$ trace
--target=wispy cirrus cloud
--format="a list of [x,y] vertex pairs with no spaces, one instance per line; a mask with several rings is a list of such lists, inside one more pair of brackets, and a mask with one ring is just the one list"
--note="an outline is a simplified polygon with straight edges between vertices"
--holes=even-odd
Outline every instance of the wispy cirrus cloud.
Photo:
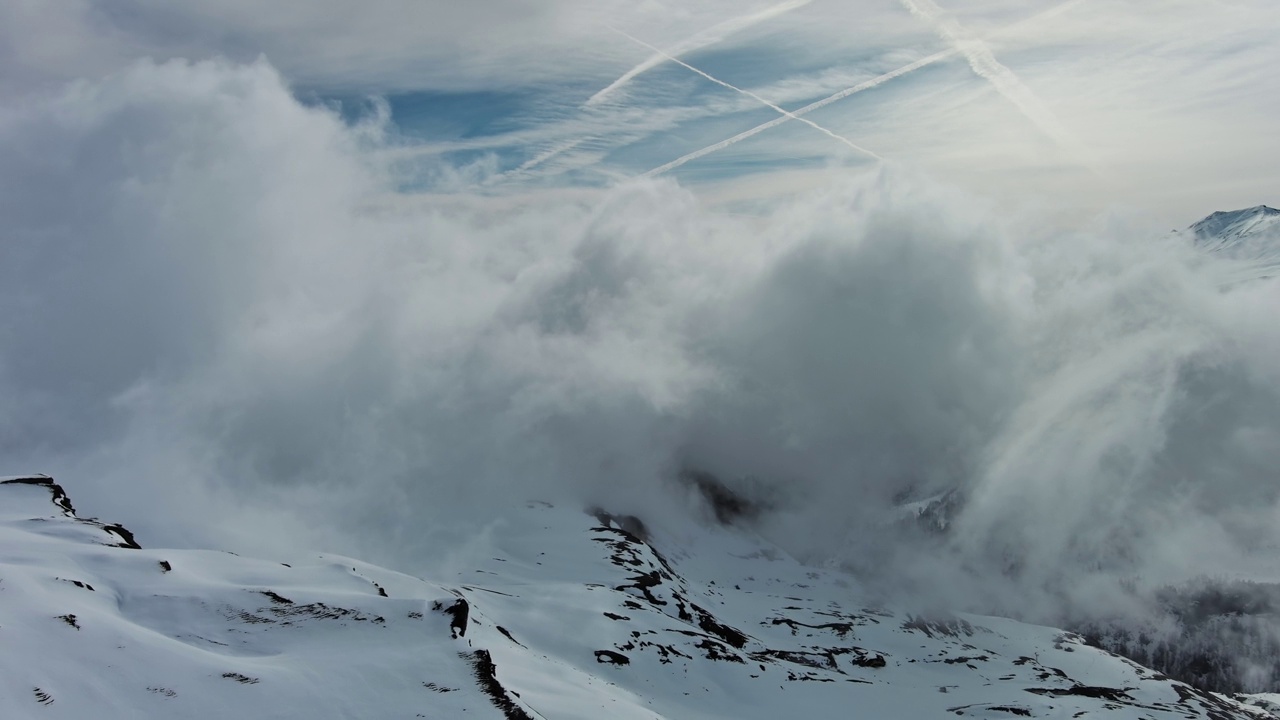
[[[1136,0],[1089,4],[1088,13],[1050,0],[954,0],[943,9],[924,2],[764,3],[748,6],[723,0],[686,3],[558,0],[533,5],[506,0],[467,4],[378,0],[358,6],[283,0],[266,7],[243,0],[212,2],[141,0],[53,0],[0,6],[0,92],[37,92],[76,78],[93,79],[126,67],[138,57],[225,58],[249,63],[263,54],[301,96],[319,104],[369,94],[386,96],[404,140],[390,153],[478,166],[477,154],[493,154],[483,184],[492,193],[536,185],[592,183],[663,169],[685,182],[705,185],[786,167],[778,187],[789,185],[797,163],[818,168],[832,161],[830,144],[766,115],[748,98],[689,75],[651,53],[637,62],[635,50],[607,29],[615,26],[698,68],[882,155],[997,194],[1036,193],[1093,205],[1124,197],[1153,211],[1178,215],[1182,195],[1207,193],[1223,206],[1266,201],[1257,188],[1275,180],[1280,161],[1254,141],[1280,109],[1275,74],[1280,7],[1263,0],[1172,0],[1161,5],[1161,23],[1149,23],[1149,7]],[[481,125],[459,111],[469,94],[506,96]],[[1080,164],[1107,168],[1107,183],[1080,173]]]
[[681,66],[716,84],[748,97],[777,112],[786,119],[795,120],[807,125],[832,138],[861,154],[877,160],[884,160],[880,156],[848,139],[796,114],[786,110],[755,93],[738,87],[720,80],[701,70],[675,57],[621,31],[614,30],[624,37],[651,49],[664,58]]
[[657,66],[671,57],[699,50],[724,40],[734,34],[752,26],[809,4],[813,0],[787,0],[787,1],[754,13],[725,21],[696,34],[664,51],[658,51],[588,98],[585,104],[589,106],[599,103],[640,74]]
[[[646,172],[646,176],[658,175],[675,169],[687,163],[726,148],[789,121],[861,92],[869,90],[933,64],[950,58],[962,52],[958,46],[926,56],[895,69],[881,74],[811,103],[783,117],[761,124],[721,141],[680,157]],[[1071,0],[1016,25],[1020,26],[1028,22],[1039,21],[1073,8],[1085,0]],[[1005,31],[1014,30],[1016,26]]]
[[987,80],[1044,134],[1072,154],[1077,160],[1084,162],[1089,153],[1078,140],[1012,70],[997,60],[989,45],[953,18],[949,16],[932,0],[899,0],[911,13],[929,22],[943,38],[949,42],[959,54],[964,56],[975,73]]

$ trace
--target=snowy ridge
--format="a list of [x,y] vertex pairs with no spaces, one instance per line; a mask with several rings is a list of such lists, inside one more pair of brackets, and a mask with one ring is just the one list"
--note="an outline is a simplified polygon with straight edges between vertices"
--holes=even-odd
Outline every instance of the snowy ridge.
[[294,567],[212,551],[146,550],[121,546],[99,522],[77,519],[60,487],[44,477],[0,484],[0,654],[7,669],[0,678],[0,705],[6,717],[133,717],[452,717],[464,711],[477,717],[504,717],[476,683],[478,658],[465,638],[454,638],[452,609],[460,599],[438,586],[337,556],[319,556],[308,567]]
[[1240,210],[1215,212],[1190,227],[1198,238],[1204,239],[1231,240],[1280,230],[1280,210],[1263,205]]
[[1202,692],[1084,644],[1071,633],[991,617],[918,615],[865,605],[855,582],[844,575],[802,565],[745,532],[699,527],[655,537],[636,519],[533,504],[496,521],[477,539],[487,557],[441,585],[331,554],[295,567],[213,551],[151,550],[120,542],[116,527],[77,517],[61,487],[47,477],[13,478],[0,485],[0,705],[5,717],[328,718],[727,718],[826,717],[850,711],[871,718],[1022,717],[1271,718],[1262,695],[1245,703]]
[[1250,280],[1271,277],[1280,271],[1280,211],[1267,206],[1258,206],[1241,210],[1213,213],[1190,227],[1197,244],[1207,250],[1218,253],[1243,262],[1245,267],[1238,280]]

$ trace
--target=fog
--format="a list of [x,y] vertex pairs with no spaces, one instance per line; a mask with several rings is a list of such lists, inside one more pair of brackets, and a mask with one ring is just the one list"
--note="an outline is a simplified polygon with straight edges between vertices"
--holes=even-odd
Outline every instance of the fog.
[[[6,236],[0,259],[0,452],[10,472],[49,471],[67,485],[79,508],[128,525],[144,544],[209,546],[285,555],[325,548],[419,571],[524,499],[600,505],[668,527],[714,520],[681,474],[705,472],[765,509],[751,526],[809,561],[844,564],[889,591],[1043,619],[1081,612],[1125,613],[1132,591],[1205,575],[1274,579],[1280,457],[1280,285],[1244,258],[1201,252],[1188,236],[1114,214],[1067,228],[989,204],[901,166],[837,172],[827,186],[737,212],[707,204],[672,180],[624,181],[608,188],[500,193],[404,194],[385,114],[354,122],[299,102],[269,63],[142,61],[116,74],[8,104],[0,116],[0,210]],[[965,499],[942,536],[897,521],[899,504],[952,489]]]

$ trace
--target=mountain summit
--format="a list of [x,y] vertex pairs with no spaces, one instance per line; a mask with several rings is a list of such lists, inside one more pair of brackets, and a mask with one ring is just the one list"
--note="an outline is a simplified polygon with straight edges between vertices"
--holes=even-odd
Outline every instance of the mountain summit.
[[1207,239],[1230,240],[1268,233],[1280,230],[1280,210],[1263,205],[1240,210],[1215,212],[1189,227],[1197,238],[1202,240]]

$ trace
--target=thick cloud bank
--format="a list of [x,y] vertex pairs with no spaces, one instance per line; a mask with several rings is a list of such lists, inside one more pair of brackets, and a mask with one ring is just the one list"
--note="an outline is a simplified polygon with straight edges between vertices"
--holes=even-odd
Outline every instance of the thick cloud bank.
[[[1252,562],[1277,548],[1277,476],[1280,459],[1280,283],[1251,276],[1248,261],[1199,253],[1188,238],[1108,227],[1067,233],[1004,215],[898,171],[859,177],[743,215],[708,208],[673,183],[627,183],[608,190],[499,196],[397,193],[409,179],[384,163],[387,134],[378,117],[352,127],[327,110],[301,106],[269,65],[143,63],[104,80],[10,103],[0,110],[0,302],[0,451],[13,469],[49,471],[78,486],[77,499],[158,542],[346,549],[417,562],[423,551],[510,501],[557,497],[670,519],[706,514],[682,476],[698,470],[769,508],[756,522],[797,552],[835,559],[929,592],[948,587],[993,610],[1015,597],[1059,604],[1117,603],[1131,582],[1153,585],[1203,573],[1260,572]],[[951,490],[965,498],[942,536],[893,523],[895,505]]]

